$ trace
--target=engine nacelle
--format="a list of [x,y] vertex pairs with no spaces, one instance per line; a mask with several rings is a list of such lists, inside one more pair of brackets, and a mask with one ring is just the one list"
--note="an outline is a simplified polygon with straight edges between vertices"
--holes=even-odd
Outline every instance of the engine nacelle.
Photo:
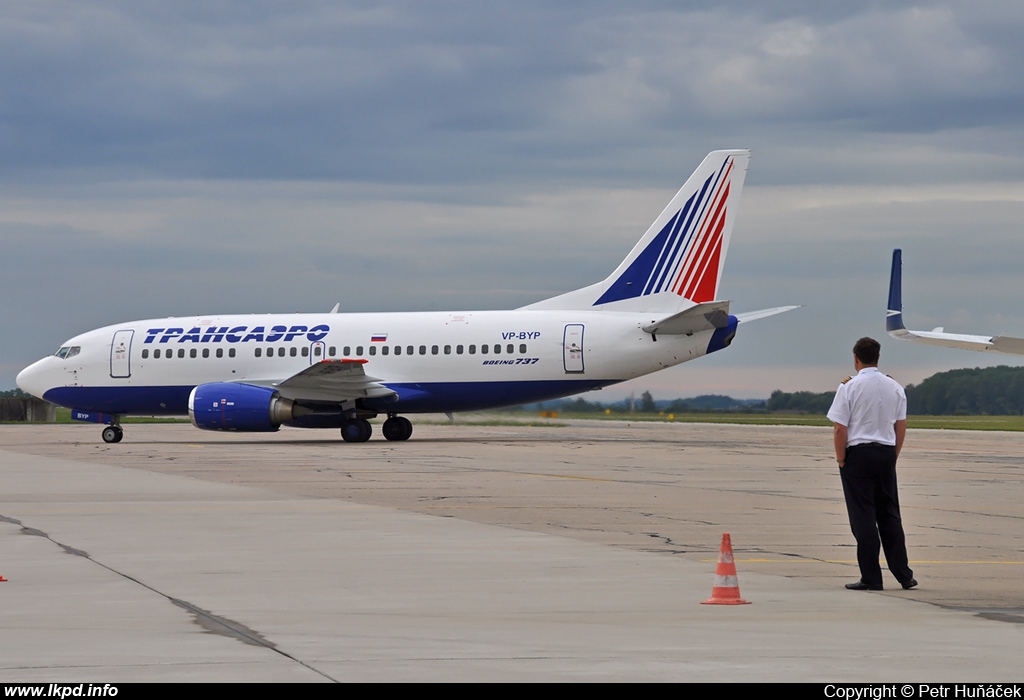
[[190,420],[195,427],[207,430],[258,432],[277,431],[281,425],[309,412],[301,406],[296,406],[292,400],[281,397],[275,389],[252,385],[222,382],[205,384],[195,387],[189,395],[188,406]]

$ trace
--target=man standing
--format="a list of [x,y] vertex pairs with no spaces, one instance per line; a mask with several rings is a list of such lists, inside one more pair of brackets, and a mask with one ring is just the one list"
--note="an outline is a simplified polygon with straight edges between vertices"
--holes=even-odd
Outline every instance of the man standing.
[[845,586],[852,590],[882,590],[883,582],[879,559],[880,540],[889,569],[905,590],[918,585],[909,566],[897,494],[896,462],[906,435],[906,396],[899,383],[878,371],[880,344],[874,339],[865,337],[858,340],[853,349],[856,375],[841,382],[827,416],[834,424],[834,444],[851,527],[857,543],[857,555],[861,579]]

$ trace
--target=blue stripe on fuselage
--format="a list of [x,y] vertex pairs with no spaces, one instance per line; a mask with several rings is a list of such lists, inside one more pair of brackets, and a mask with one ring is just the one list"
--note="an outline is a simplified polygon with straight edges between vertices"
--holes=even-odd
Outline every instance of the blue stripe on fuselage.
[[45,392],[44,399],[58,405],[81,410],[123,415],[128,414],[153,415],[186,415],[188,398],[193,386],[141,386],[137,387],[58,387]]
[[601,388],[616,383],[620,380],[598,380],[575,379],[571,380],[484,382],[385,383],[388,387],[398,393],[400,399],[396,402],[385,399],[370,399],[360,402],[366,408],[380,412],[415,413],[479,410],[531,403],[553,399]]
[[[542,381],[393,383],[385,384],[399,395],[398,401],[386,399],[363,399],[360,404],[369,410],[385,413],[417,413],[479,410],[549,400],[608,386],[622,380],[567,379]],[[47,391],[43,398],[56,404],[85,411],[93,411],[121,415],[186,415],[188,398],[194,386],[163,386],[159,387],[59,387]]]

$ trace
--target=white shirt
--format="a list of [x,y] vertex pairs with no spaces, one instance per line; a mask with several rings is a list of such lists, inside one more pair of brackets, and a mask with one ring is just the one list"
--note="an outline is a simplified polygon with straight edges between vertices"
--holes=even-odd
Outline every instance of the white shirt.
[[847,427],[847,446],[873,442],[888,445],[896,445],[895,422],[906,419],[906,398],[904,390],[898,382],[878,371],[877,367],[864,367],[856,375],[840,384],[827,416],[831,421]]

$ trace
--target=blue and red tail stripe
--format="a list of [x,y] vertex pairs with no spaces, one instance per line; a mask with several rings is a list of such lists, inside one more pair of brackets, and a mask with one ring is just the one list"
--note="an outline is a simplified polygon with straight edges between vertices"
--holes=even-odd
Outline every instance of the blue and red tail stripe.
[[712,300],[716,292],[730,188],[730,177],[735,158],[731,156],[726,158],[716,173],[708,177],[639,255],[632,262],[623,274],[611,284],[594,305],[670,291],[698,303]]
[[719,184],[721,188],[715,194],[713,206],[709,208],[710,215],[706,215],[701,226],[701,231],[697,238],[699,243],[691,247],[690,256],[679,271],[680,281],[671,289],[678,294],[698,303],[713,300],[718,275],[721,247],[726,215],[726,206],[730,189],[728,177],[732,165],[731,158],[727,170]]

